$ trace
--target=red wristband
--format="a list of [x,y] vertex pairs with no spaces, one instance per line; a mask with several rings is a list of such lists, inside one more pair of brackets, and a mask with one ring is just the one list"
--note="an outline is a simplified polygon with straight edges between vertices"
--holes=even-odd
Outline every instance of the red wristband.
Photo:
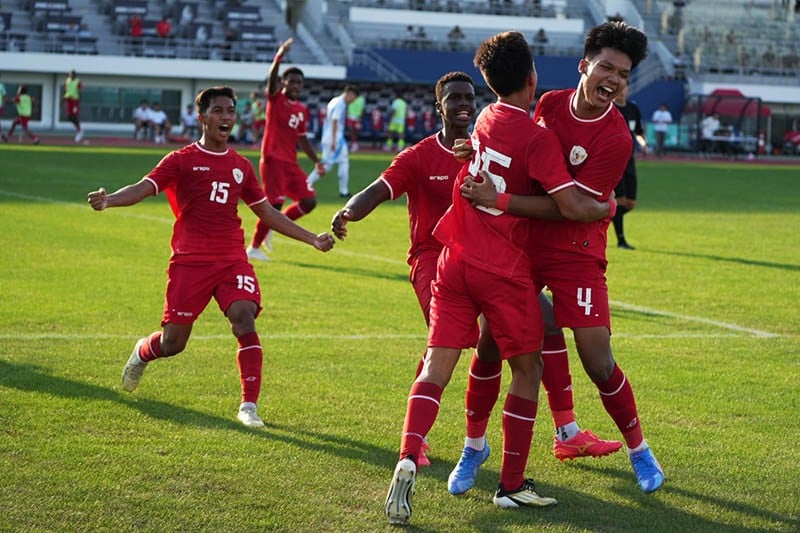
[[495,208],[499,210],[504,212],[508,210],[509,202],[510,202],[511,194],[505,193],[498,193],[495,203]]
[[275,63],[280,64],[282,60],[282,56],[276,55],[275,54],[273,61]]

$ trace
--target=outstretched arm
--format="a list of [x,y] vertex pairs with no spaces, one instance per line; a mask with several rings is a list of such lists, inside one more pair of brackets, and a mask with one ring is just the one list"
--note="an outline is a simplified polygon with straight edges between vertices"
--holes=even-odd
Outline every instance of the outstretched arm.
[[272,229],[277,232],[299,241],[304,242],[313,246],[320,251],[326,252],[333,248],[334,244],[334,239],[330,234],[326,233],[314,234],[292,221],[282,213],[273,207],[268,202],[264,201],[251,206],[251,210],[265,223]]
[[288,52],[293,42],[293,38],[290,37],[280,45],[275,55],[268,74],[267,81],[267,88],[268,94],[273,95],[277,93],[280,88],[278,81],[278,74],[281,62],[286,53]]
[[153,196],[156,192],[153,182],[143,179],[138,182],[124,187],[111,194],[107,194],[105,188],[101,188],[95,191],[88,193],[88,201],[92,208],[97,211],[101,211],[109,207],[118,207],[134,205],[149,196]]
[[366,188],[349,199],[345,206],[334,215],[331,224],[331,230],[338,239],[343,240],[347,234],[346,224],[350,221],[357,221],[362,219],[374,210],[377,206],[385,201],[390,199],[390,191],[386,184],[380,179],[377,179]]
[[314,148],[306,135],[302,135],[297,138],[301,148],[304,152],[314,164],[316,170],[321,178],[326,172],[324,165],[319,158]]

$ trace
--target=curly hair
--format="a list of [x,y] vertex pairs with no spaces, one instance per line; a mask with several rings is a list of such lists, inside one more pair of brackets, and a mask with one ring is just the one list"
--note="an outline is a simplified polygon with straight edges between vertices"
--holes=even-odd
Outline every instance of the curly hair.
[[589,31],[586,37],[584,47],[584,58],[591,59],[601,52],[602,48],[610,48],[628,55],[634,69],[648,54],[648,40],[645,33],[623,21],[613,20],[596,26]]
[[442,94],[444,90],[444,86],[448,83],[453,82],[466,82],[474,86],[474,80],[467,74],[460,71],[456,71],[447,73],[438,79],[435,88],[435,94],[436,102],[441,102]]
[[474,64],[480,71],[489,87],[499,96],[507,96],[525,87],[526,80],[533,70],[533,58],[530,47],[525,38],[519,31],[507,31],[495,35],[483,41],[480,45],[474,57]]

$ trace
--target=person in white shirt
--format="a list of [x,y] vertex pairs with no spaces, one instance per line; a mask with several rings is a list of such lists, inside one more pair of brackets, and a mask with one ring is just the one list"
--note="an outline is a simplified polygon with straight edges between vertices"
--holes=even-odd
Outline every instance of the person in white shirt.
[[[326,172],[334,165],[338,165],[339,196],[343,198],[349,198],[349,152],[346,129],[347,107],[358,96],[359,92],[355,86],[346,85],[342,93],[331,99],[327,105],[326,112],[327,118],[323,126],[321,141],[322,154],[321,161]],[[308,176],[309,183],[313,184],[321,177],[315,168]]]
[[181,118],[181,121],[183,128],[181,136],[187,137],[192,141],[196,141],[199,137],[198,133],[199,127],[197,115],[192,104],[188,104]]
[[661,103],[658,108],[653,114],[651,120],[654,124],[655,138],[656,142],[655,153],[656,157],[663,157],[665,150],[665,142],[668,126],[673,121],[672,116],[668,108],[666,103]]
[[133,117],[135,126],[134,137],[136,140],[145,139],[148,137],[149,133],[152,129],[152,126],[150,114],[150,108],[147,100],[142,100],[137,108],[133,112]]
[[154,102],[150,111],[150,120],[152,124],[154,132],[154,140],[156,144],[165,144],[166,140],[166,136],[171,128],[171,124],[165,112],[161,108],[159,102]]
[[701,123],[702,138],[701,143],[701,149],[704,154],[708,154],[714,151],[714,143],[713,136],[717,133],[721,126],[718,113],[713,113],[715,114],[706,116]]

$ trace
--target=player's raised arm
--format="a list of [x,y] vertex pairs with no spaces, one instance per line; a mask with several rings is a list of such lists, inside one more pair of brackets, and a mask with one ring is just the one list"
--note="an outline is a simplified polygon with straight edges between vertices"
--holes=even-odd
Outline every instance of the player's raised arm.
[[87,200],[93,209],[97,211],[101,211],[109,207],[118,207],[134,205],[149,196],[153,196],[156,192],[153,183],[145,179],[143,179],[136,183],[128,185],[111,194],[107,194],[105,188],[101,188],[88,194]]
[[311,245],[321,251],[326,252],[332,249],[335,242],[333,238],[330,234],[326,233],[315,234],[298,225],[268,203],[264,201],[251,206],[251,210],[265,223],[273,230],[294,239]]
[[267,76],[267,90],[270,95],[276,94],[280,89],[279,79],[278,75],[281,61],[290,48],[293,42],[293,38],[289,38],[281,43],[275,55]]
[[385,201],[390,199],[390,191],[386,184],[380,179],[376,179],[372,184],[349,199],[345,206],[334,215],[331,224],[331,230],[338,239],[343,240],[347,233],[346,223],[350,221],[357,221],[362,219],[370,213],[379,205]]

